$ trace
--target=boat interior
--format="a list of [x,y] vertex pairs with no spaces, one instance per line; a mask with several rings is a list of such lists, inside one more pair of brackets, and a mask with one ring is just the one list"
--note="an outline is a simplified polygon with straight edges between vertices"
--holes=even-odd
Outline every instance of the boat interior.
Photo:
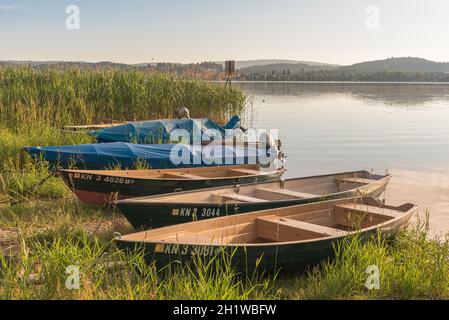
[[173,194],[164,196],[135,198],[130,200],[123,200],[132,202],[185,203],[228,203],[232,204],[237,203],[263,202],[306,198],[313,198],[359,188],[380,180],[388,176],[371,174],[366,171],[355,172],[321,176],[310,177],[271,182],[221,188],[204,191],[199,191],[180,194]]
[[120,237],[125,241],[150,242],[160,242],[190,244],[208,244],[229,245],[288,242],[293,241],[302,241],[330,237],[337,237],[346,235],[350,232],[375,226],[406,215],[410,217],[416,207],[412,204],[406,204],[397,207],[385,205],[373,198],[366,197],[328,201],[324,202],[268,210],[201,221],[140,232]]
[[[220,178],[226,178],[263,175],[273,173],[268,171],[263,171],[259,165],[255,164],[253,165],[240,165],[194,168],[178,169],[128,170],[119,170],[115,171],[105,170],[66,170],[69,172],[83,174],[97,174],[112,175],[117,177],[136,178],[161,179],[179,179],[192,180]],[[283,172],[283,169],[278,169],[279,174]]]

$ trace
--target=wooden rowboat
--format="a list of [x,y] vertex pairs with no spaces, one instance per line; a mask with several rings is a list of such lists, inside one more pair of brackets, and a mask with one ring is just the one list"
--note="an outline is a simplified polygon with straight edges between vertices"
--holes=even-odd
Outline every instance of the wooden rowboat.
[[393,236],[406,225],[418,207],[412,204],[397,206],[384,205],[373,198],[360,198],[355,198],[334,200],[267,210],[176,225],[117,237],[116,242],[119,248],[129,250],[144,247],[148,264],[155,261],[157,266],[161,267],[173,261],[189,262],[194,257],[212,257],[225,250],[228,254],[232,254],[232,263],[236,270],[253,272],[257,266],[260,271],[284,270],[302,270],[308,266],[317,264],[324,259],[333,256],[335,245],[344,238],[360,235],[363,242],[380,231],[382,237]]
[[232,185],[274,180],[279,178],[283,173],[282,169],[271,171],[262,171],[259,165],[232,165],[228,166],[180,169],[140,170],[60,170],[59,172],[68,186],[82,202],[93,204],[102,204],[121,199],[179,191]]
[[180,223],[254,211],[314,202],[330,199],[367,195],[377,197],[383,192],[391,177],[389,174],[383,175],[377,175],[364,171],[358,171],[290,179],[279,181],[217,188],[172,194],[144,197],[118,201],[117,206],[132,225],[136,228],[155,228]]

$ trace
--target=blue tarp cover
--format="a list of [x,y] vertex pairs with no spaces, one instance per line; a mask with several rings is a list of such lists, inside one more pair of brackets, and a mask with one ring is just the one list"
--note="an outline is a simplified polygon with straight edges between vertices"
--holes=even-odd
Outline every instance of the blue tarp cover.
[[[233,116],[227,124],[223,127],[220,126],[213,121],[207,118],[195,119],[170,119],[133,122],[109,128],[92,131],[89,133],[96,138],[97,142],[126,142],[144,144],[170,143],[170,134],[176,129],[185,129],[190,135],[190,141],[193,141],[194,136],[201,141],[202,134],[209,129],[215,130],[216,134],[221,138],[225,138],[225,129],[235,129],[238,125],[240,121],[240,116]],[[211,137],[206,134],[208,141]]]
[[[25,147],[24,150],[30,154],[33,158],[47,160],[52,166],[60,166],[65,168],[74,167],[84,169],[123,168],[133,168],[137,162],[144,163],[154,169],[169,168],[196,167],[202,166],[251,163],[259,163],[262,165],[269,165],[269,162],[260,157],[268,157],[266,150],[253,147],[232,147],[217,145],[213,147],[210,145],[205,147],[180,144],[158,144],[154,145],[138,144],[133,144],[121,142],[107,143],[64,146],[32,147]],[[179,163],[182,155],[184,155],[184,163]],[[217,148],[216,153],[209,151],[213,148]],[[175,157],[170,157],[172,150],[174,151]],[[174,158],[178,159],[178,162],[172,162]],[[202,152],[206,147],[207,152]],[[214,164],[211,160],[216,160]]]

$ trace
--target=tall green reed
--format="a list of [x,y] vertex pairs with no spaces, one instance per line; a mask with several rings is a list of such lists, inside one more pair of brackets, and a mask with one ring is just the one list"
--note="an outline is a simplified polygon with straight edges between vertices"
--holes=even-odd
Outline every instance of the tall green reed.
[[128,120],[173,117],[176,110],[183,105],[190,109],[191,116],[200,117],[208,117],[218,120],[224,120],[229,114],[240,113],[244,107],[247,97],[239,90],[199,81],[162,74],[150,74],[139,71],[90,71],[77,69],[61,70],[37,70],[30,68],[0,69],[0,121],[11,128],[26,126],[41,128],[43,124],[58,127],[69,124],[86,124],[107,119]]

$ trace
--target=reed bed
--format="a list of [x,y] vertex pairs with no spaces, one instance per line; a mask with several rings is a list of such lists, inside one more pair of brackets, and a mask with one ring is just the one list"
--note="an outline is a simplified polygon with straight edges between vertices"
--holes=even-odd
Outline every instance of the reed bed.
[[173,117],[179,107],[186,106],[194,117],[208,117],[222,122],[231,114],[239,114],[245,106],[246,97],[240,90],[199,81],[162,74],[150,74],[140,71],[92,71],[73,69],[63,71],[55,70],[38,70],[30,68],[0,69],[0,122],[10,128],[22,127],[24,125],[41,127],[45,125],[59,127],[70,124],[87,124],[107,120],[136,120]]

